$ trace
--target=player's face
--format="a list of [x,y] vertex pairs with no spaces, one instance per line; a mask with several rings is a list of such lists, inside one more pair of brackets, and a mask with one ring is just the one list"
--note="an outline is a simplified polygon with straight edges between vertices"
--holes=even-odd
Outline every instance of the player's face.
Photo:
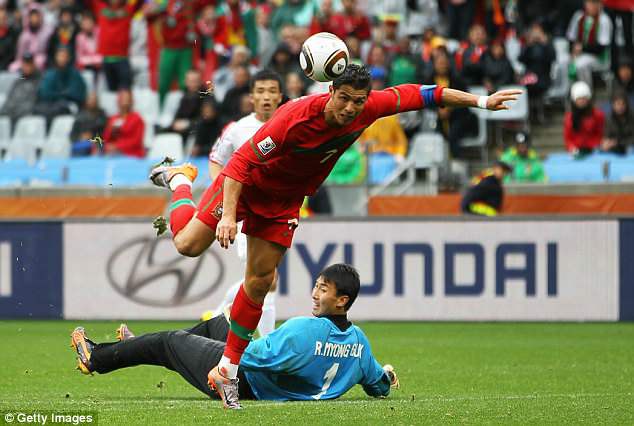
[[312,314],[315,316],[321,316],[346,313],[344,307],[348,300],[348,296],[337,296],[336,284],[327,282],[320,276],[317,280],[313,289],[312,296]]
[[282,99],[282,94],[278,82],[274,80],[260,80],[255,82],[251,94],[251,98],[257,118],[264,122],[269,119],[278,107]]
[[347,85],[343,85],[335,90],[331,85],[330,90],[331,98],[326,107],[325,113],[328,124],[341,127],[349,124],[362,112],[368,97],[368,93],[366,89],[355,89],[351,86]]

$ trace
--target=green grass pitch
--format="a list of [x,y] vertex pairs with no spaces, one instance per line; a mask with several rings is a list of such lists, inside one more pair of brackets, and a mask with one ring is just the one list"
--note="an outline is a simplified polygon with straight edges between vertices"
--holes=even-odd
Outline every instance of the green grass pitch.
[[[69,333],[81,321],[1,321],[0,326],[0,412],[28,412],[55,410],[59,412],[97,411],[99,424],[127,425],[246,424],[281,424],[376,425],[469,423],[520,424],[634,424],[634,323],[360,323],[370,340],[374,354],[380,362],[393,364],[400,375],[401,388],[382,401],[366,397],[359,385],[338,401],[299,403],[244,402],[245,410],[229,413],[190,386],[176,374],[163,368],[146,366],[123,370],[106,375],[82,376],[75,368],[74,355],[69,346]],[[96,341],[113,341],[117,322],[83,322],[89,336]],[[149,322],[130,322],[131,329],[138,333],[185,327],[189,323]]]

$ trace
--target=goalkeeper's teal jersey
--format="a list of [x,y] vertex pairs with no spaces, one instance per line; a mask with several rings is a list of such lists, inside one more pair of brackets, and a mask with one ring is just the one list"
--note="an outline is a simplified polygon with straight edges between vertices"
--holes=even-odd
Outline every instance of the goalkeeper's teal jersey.
[[274,400],[313,400],[338,398],[356,384],[363,385],[365,392],[372,396],[386,396],[391,388],[389,379],[373,356],[367,338],[360,328],[353,325],[342,331],[329,319],[300,317],[288,320],[280,327],[265,337],[256,340],[250,343],[241,360],[240,365],[257,399]]

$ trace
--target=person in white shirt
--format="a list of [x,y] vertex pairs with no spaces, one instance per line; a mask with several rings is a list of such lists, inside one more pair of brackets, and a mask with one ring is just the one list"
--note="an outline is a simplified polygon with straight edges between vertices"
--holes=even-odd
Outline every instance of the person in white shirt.
[[[257,131],[274,113],[282,101],[282,86],[281,77],[276,72],[266,69],[256,73],[250,81],[250,98],[254,108],[254,112],[234,122],[228,124],[214,145],[209,156],[209,171],[212,182],[217,176],[230,159],[232,154],[253,136]],[[259,335],[264,336],[275,329],[275,292],[277,276],[272,288],[264,300],[262,316],[258,325]],[[232,303],[242,283],[241,279],[227,291],[223,300],[217,308],[211,311],[214,316],[221,315],[226,307]],[[242,223],[239,222],[236,240],[237,253],[242,262],[246,262],[247,244],[245,235],[240,232]]]

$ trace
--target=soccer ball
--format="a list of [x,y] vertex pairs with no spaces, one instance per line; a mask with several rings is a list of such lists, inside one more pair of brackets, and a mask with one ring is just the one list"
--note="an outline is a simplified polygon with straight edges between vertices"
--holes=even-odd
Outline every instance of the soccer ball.
[[349,62],[349,53],[347,47],[344,42],[335,35],[327,32],[323,32],[312,35],[304,42],[299,58],[300,65],[304,73],[310,78],[316,81],[321,82],[331,81],[343,74]]

